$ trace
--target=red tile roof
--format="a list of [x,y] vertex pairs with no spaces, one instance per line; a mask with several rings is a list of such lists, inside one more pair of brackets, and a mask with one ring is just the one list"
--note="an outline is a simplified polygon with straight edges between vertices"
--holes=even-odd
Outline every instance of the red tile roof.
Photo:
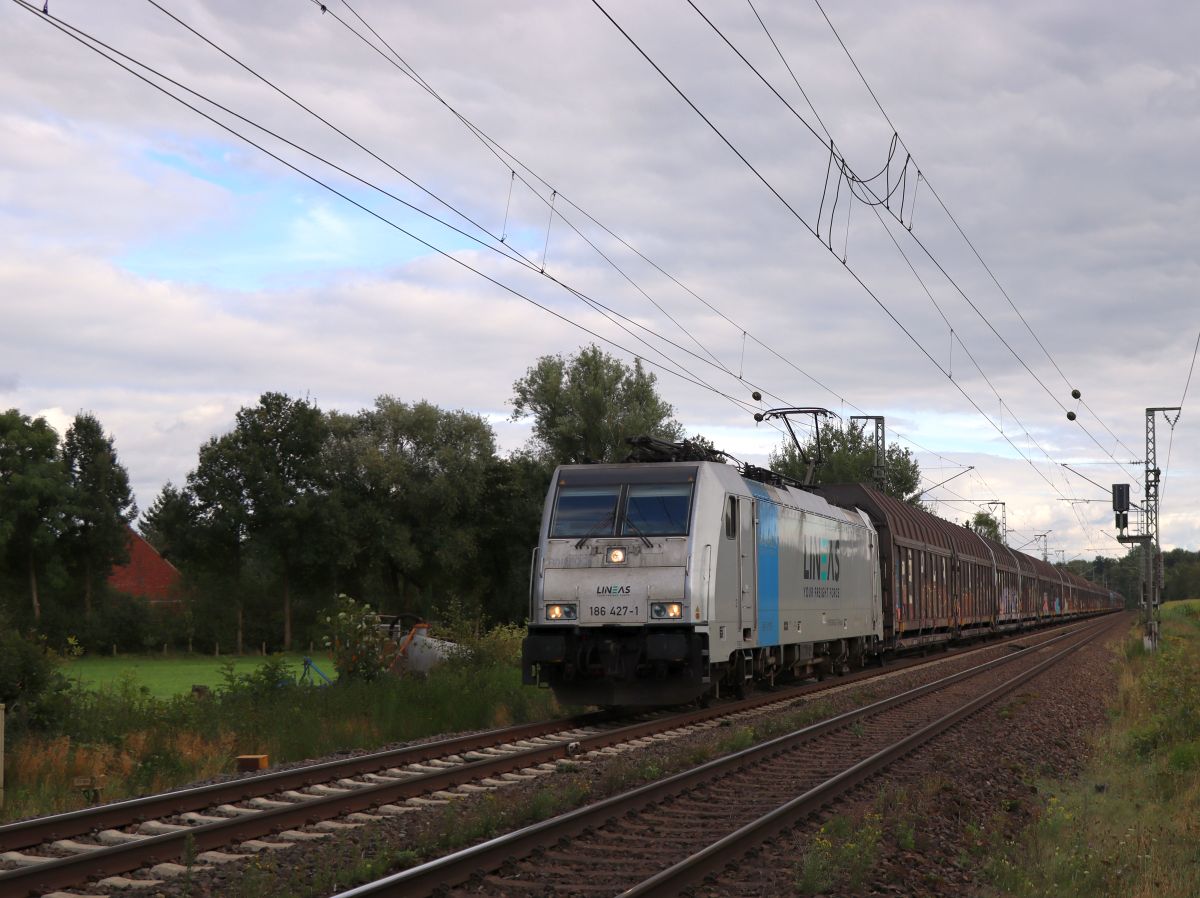
[[180,572],[135,531],[128,528],[128,544],[129,560],[126,564],[115,566],[108,577],[108,584],[112,589],[126,594],[145,598],[153,602],[173,602],[179,600]]

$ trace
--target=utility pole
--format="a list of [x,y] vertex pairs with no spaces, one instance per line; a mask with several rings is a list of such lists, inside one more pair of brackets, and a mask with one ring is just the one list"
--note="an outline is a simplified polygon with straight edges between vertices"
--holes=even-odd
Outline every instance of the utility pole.
[[864,416],[851,416],[850,421],[863,421],[865,430],[865,421],[874,421],[874,461],[872,469],[872,474],[875,487],[882,492],[886,484],[885,469],[885,418],[881,416]]
[[1147,648],[1157,648],[1159,630],[1159,612],[1163,582],[1161,547],[1159,531],[1159,503],[1161,471],[1157,465],[1156,440],[1156,418],[1160,412],[1173,430],[1180,417],[1181,407],[1146,407],[1145,412],[1146,451],[1144,467],[1144,495],[1140,532],[1128,533],[1129,484],[1113,484],[1113,503],[1119,542],[1140,545],[1142,552],[1141,606]]
[[1048,564],[1048,544],[1047,537],[1052,530],[1047,531],[1042,533],[1034,534],[1034,540],[1041,543],[1043,562]]
[[984,503],[983,504],[990,507],[1000,506],[1001,510],[1001,531],[1003,544],[1007,546],[1007,530],[1006,507],[1006,502],[997,500]]

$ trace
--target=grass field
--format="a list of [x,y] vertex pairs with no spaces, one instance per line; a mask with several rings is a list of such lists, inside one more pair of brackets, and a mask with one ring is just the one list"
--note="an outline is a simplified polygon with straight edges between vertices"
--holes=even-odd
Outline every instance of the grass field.
[[[219,686],[223,681],[223,670],[231,661],[238,674],[250,673],[267,659],[257,655],[216,657],[194,655],[141,656],[135,655],[110,657],[90,656],[71,660],[63,666],[63,674],[89,688],[98,688],[116,683],[124,678],[132,679],[135,683],[146,687],[155,698],[164,698],[189,693],[193,685]],[[330,678],[337,677],[331,659],[323,652],[312,656],[316,665]],[[298,676],[302,672],[304,653],[291,653],[284,656],[290,669]]]

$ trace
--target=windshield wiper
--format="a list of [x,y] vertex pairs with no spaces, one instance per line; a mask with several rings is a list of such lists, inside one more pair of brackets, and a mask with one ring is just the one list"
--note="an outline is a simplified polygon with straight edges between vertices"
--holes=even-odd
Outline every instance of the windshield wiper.
[[600,520],[587,531],[575,544],[576,549],[582,548],[589,539],[597,535],[601,529],[612,523],[615,517],[615,511],[610,511],[604,518]]
[[652,548],[653,544],[646,536],[639,527],[635,524],[631,518],[627,515],[625,518],[625,524],[632,529],[645,545],[648,548]]

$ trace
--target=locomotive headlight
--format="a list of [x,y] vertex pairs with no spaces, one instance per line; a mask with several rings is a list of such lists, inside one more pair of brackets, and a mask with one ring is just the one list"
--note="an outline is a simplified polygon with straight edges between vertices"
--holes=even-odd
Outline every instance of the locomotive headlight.
[[624,547],[616,546],[609,548],[606,558],[610,564],[623,564],[626,560],[626,551]]
[[682,619],[683,609],[682,603],[672,602],[656,602],[651,604],[650,608],[651,618],[656,619]]
[[577,617],[577,606],[574,604],[551,604],[546,606],[546,616],[548,620],[556,621],[567,620],[575,620]]

